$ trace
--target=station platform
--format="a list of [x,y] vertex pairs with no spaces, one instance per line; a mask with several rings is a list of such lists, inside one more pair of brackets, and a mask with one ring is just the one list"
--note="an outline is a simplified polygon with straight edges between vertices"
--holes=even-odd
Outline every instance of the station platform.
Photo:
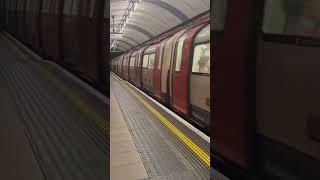
[[112,73],[110,81],[111,103],[111,154],[111,179],[120,179],[126,177],[132,177],[127,179],[170,179],[175,180],[179,179],[187,180],[210,179],[210,138],[204,134],[138,89],[126,81],[123,80],[116,75]]
[[109,117],[109,110],[108,99],[103,96],[64,70],[53,63],[37,59],[33,53],[27,53],[26,48],[19,46],[19,42],[13,40],[10,36],[0,33],[0,112],[1,116],[0,137],[1,146],[0,151],[0,179],[8,179],[12,180],[19,179],[46,180],[69,179],[85,180],[92,179],[107,179],[109,168],[108,160],[109,156],[109,140],[108,133],[109,125],[107,117]]

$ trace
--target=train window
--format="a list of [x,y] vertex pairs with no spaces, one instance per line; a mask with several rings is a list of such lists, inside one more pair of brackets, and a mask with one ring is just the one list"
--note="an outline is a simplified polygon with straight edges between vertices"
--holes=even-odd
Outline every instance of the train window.
[[158,62],[157,69],[159,69],[160,71],[162,62],[163,54],[163,47],[160,47],[158,59]]
[[126,57],[124,63],[125,66],[128,66],[129,64],[129,57]]
[[213,30],[222,31],[224,30],[225,22],[227,7],[227,0],[212,0],[211,3],[211,16],[214,18],[211,18],[211,22],[212,26],[211,26]]
[[194,51],[193,60],[192,71],[193,73],[210,74],[210,43],[205,43],[207,44],[202,44],[195,46]]
[[22,1],[18,1],[20,2],[18,6],[19,7],[18,9],[21,13],[23,10],[24,2]]
[[55,1],[55,14],[58,15],[59,13],[59,6],[61,1]]
[[55,12],[55,1],[51,0],[49,4],[48,5],[48,10],[50,14],[54,14]]
[[31,0],[28,0],[27,3],[26,7],[26,11],[29,12],[31,11],[31,4],[32,6]]
[[87,17],[88,15],[88,9],[89,5],[88,7],[88,1],[81,1],[81,7],[80,12],[81,16],[83,16]]
[[264,33],[273,34],[278,34],[298,36],[303,36],[320,38],[320,0],[267,0],[265,3],[265,11],[262,29]]
[[70,14],[72,7],[72,0],[64,0],[64,5],[63,14],[66,15],[70,15],[71,13]]
[[142,64],[143,62],[142,66],[143,68],[147,68],[148,67],[148,63],[149,55],[145,55],[143,56],[143,60]]
[[47,4],[49,3],[48,0],[44,0],[42,4],[41,11],[41,12],[46,13],[47,11]]
[[194,41],[195,44],[198,44],[210,41],[210,24],[209,24],[205,26],[197,35]]
[[104,15],[105,18],[109,18],[110,17],[110,13],[109,10],[110,12],[109,2],[107,1],[105,1]]
[[152,69],[154,68],[154,66],[155,54],[153,53],[154,54],[150,54],[149,59],[149,68]]
[[131,57],[130,61],[130,65],[132,68],[135,64],[135,57]]
[[79,9],[79,0],[73,0],[72,7],[72,15],[78,15]]
[[19,6],[19,2],[18,0],[16,7],[16,11],[18,12],[20,8]]
[[178,41],[176,49],[176,53],[175,66],[175,71],[178,71],[176,72],[180,71],[181,67],[182,55],[183,50],[184,40],[186,36],[186,34],[182,36]]
[[92,0],[90,6],[90,18],[93,18],[94,14],[95,4],[95,0]]

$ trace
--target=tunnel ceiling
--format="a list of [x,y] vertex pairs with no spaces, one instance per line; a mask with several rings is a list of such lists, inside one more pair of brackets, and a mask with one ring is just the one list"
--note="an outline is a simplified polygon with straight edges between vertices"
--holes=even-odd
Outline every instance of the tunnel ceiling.
[[116,47],[120,50],[128,50],[170,29],[196,16],[209,10],[210,6],[210,0],[138,0],[111,0],[110,3],[110,33],[122,33],[122,38],[115,40],[110,38],[110,42],[113,47]]

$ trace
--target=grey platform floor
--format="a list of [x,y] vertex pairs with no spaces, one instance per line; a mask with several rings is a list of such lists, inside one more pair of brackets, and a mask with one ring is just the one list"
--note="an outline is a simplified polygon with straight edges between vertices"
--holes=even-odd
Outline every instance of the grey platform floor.
[[206,141],[183,124],[177,120],[168,113],[146,98],[127,83],[114,75],[111,75],[111,91],[115,96],[134,142],[140,155],[142,161],[148,175],[148,179],[157,180],[163,179],[174,180],[180,179],[183,180],[191,180],[210,179],[210,167],[200,158],[181,140],[165,125],[161,122],[155,114],[154,114],[127,89],[129,88],[140,96],[160,113],[177,128],[194,142],[205,152],[209,155],[210,143]]
[[109,148],[108,127],[109,108],[107,104],[86,90],[56,68],[46,63],[35,62],[5,36],[0,33],[0,118],[1,122],[0,131],[0,179],[11,180],[17,180],[25,179],[40,180],[44,179],[51,180],[78,180],[107,179],[107,175],[109,170],[108,159]]

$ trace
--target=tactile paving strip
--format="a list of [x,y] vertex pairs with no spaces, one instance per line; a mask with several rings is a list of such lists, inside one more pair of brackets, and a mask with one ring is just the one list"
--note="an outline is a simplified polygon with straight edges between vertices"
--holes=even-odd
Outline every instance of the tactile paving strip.
[[[106,170],[109,169],[106,162],[108,156],[106,150],[109,150],[108,140],[105,131],[94,122],[92,117],[84,112],[76,103],[71,100],[50,81],[47,76],[40,71],[37,67],[33,66],[26,62],[21,60],[19,56],[8,47],[5,57],[1,59],[0,74],[6,81],[18,110],[21,121],[24,126],[28,138],[44,176],[46,180],[69,179],[85,180],[90,179],[107,179]],[[101,113],[99,110],[95,109],[102,117],[108,112]]]
[[[111,87],[118,101],[121,108],[130,132],[134,140],[150,179],[206,179],[210,179],[210,171],[203,161],[202,161],[161,122],[140,102],[120,83],[120,81],[112,77],[111,82]],[[180,129],[181,125],[175,126]],[[207,143],[207,147],[209,148],[209,143]]]

